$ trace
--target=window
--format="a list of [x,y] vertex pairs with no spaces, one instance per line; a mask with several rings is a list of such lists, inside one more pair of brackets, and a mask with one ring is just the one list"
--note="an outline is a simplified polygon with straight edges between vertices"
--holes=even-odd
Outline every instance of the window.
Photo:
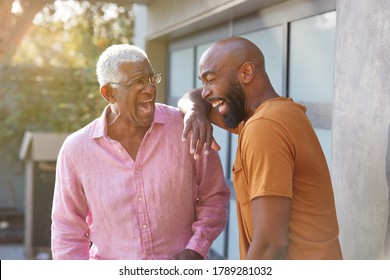
[[265,59],[266,70],[269,76],[271,82],[274,88],[279,95],[283,95],[283,30],[281,25],[279,25],[274,27],[263,29],[259,31],[248,33],[241,36],[253,42],[260,48],[264,55]]
[[[170,57],[169,85],[169,90],[170,98],[176,98],[176,100],[182,96],[185,92],[190,90],[194,88],[194,75],[195,77],[194,68],[194,49],[191,47],[171,52]],[[175,106],[177,104],[172,101],[171,104]]]
[[331,106],[333,99],[334,50],[335,36],[336,12],[334,11],[291,22],[290,27],[289,73],[289,83],[288,87],[289,97],[292,97],[296,102],[303,103],[307,108],[307,113],[314,127],[321,144],[329,165],[330,165],[331,133]]
[[[225,37],[224,32],[228,29],[232,35],[247,38],[259,46],[265,57],[266,69],[272,84],[279,95],[293,98],[297,102],[304,104],[307,108],[307,114],[317,134],[327,160],[330,165],[331,139],[331,118],[333,95],[334,54],[336,15],[336,11],[323,13],[330,10],[325,1],[319,1],[317,6],[306,9],[297,4],[294,14],[289,12],[290,4],[283,5],[269,9],[270,14],[262,13],[227,22],[226,25],[212,31],[208,31],[171,42],[169,73],[170,78],[169,103],[176,106],[178,98],[185,92],[195,87],[200,87],[201,83],[198,78],[199,70],[199,60],[204,51],[218,38]],[[229,222],[226,230],[214,243],[212,249],[223,258],[232,259],[239,259],[237,217],[235,203],[235,195],[233,190],[229,207]],[[227,181],[232,185],[232,167],[235,160],[238,137],[214,126],[214,137],[223,149],[219,152]],[[267,25],[267,20],[272,22]]]

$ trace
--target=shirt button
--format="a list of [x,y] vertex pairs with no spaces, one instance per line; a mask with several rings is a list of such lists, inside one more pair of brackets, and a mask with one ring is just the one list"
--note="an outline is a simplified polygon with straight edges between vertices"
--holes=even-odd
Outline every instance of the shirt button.
[[147,224],[143,224],[142,227],[144,229],[148,228],[147,227]]
[[138,197],[137,201],[138,199],[138,202],[142,202],[143,201],[142,197]]

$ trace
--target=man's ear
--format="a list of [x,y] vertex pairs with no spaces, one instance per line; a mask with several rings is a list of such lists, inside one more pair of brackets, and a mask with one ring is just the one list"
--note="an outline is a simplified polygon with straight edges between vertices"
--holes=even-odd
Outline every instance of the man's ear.
[[104,85],[100,88],[100,92],[102,96],[107,102],[111,103],[115,103],[116,100],[115,99],[113,90],[111,86],[107,84],[105,85]]
[[250,82],[253,78],[255,75],[255,66],[250,62],[246,62],[240,67],[239,71],[241,71],[240,74],[241,79],[244,84],[246,84]]

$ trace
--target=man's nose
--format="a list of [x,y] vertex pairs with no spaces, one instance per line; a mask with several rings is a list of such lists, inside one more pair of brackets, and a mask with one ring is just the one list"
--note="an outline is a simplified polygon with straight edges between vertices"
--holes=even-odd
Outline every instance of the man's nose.
[[147,81],[143,90],[144,92],[149,94],[152,95],[156,93],[156,85],[151,84],[148,82]]
[[204,85],[202,89],[202,90],[201,94],[202,98],[207,99],[207,98],[211,93],[209,89],[208,89],[206,85]]

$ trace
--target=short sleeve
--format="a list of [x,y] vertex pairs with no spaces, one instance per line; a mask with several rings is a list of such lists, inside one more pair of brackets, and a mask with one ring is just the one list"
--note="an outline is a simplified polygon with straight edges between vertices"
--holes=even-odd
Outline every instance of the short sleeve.
[[241,147],[241,154],[244,171],[248,180],[251,201],[258,196],[280,196],[292,198],[294,166],[294,144],[291,138],[281,125],[273,121],[265,119],[255,119],[246,125],[242,132]]

